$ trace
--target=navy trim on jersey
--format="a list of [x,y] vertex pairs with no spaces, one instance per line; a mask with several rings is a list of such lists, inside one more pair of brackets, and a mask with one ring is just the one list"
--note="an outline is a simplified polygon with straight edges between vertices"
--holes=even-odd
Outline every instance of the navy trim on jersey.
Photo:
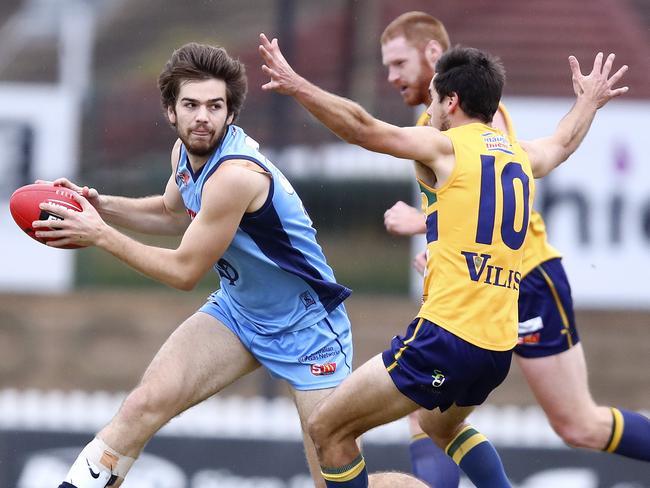
[[204,182],[214,173],[223,162],[230,160],[246,160],[255,163],[267,172],[270,177],[270,188],[266,199],[262,206],[256,211],[244,214],[243,218],[255,217],[267,209],[271,204],[274,192],[274,180],[272,172],[262,163],[258,160],[250,156],[233,154],[234,155],[228,155],[217,161],[217,162],[206,175]]
[[438,240],[438,212],[437,210],[429,214],[426,218],[426,236],[427,244]]
[[309,263],[301,251],[293,246],[287,233],[283,227],[275,208],[271,205],[262,215],[258,215],[255,220],[244,218],[240,224],[240,229],[248,234],[263,253],[280,268],[303,279],[317,294],[321,303],[325,309],[329,313],[351,294],[351,290],[335,282],[326,281],[315,267]]

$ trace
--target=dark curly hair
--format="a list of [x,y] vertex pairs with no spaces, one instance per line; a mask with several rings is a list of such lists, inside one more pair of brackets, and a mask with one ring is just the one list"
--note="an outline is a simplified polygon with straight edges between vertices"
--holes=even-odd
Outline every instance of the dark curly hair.
[[236,119],[243,106],[247,91],[247,81],[244,64],[230,57],[224,48],[196,43],[188,43],[174,51],[158,78],[158,85],[160,90],[162,107],[166,112],[169,107],[173,109],[176,103],[181,84],[189,80],[221,79],[225,82],[228,112]]

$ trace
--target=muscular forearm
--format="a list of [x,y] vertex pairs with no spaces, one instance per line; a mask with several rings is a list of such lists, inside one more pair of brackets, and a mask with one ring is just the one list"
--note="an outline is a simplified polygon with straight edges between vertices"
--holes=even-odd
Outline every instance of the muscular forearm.
[[557,165],[566,160],[578,147],[583,140],[589,129],[596,113],[597,108],[594,103],[579,97],[569,113],[560,121],[552,138],[555,144],[557,155]]
[[358,104],[348,99],[326,92],[303,78],[301,78],[296,91],[293,95],[295,99],[315,117],[338,136],[347,142],[365,147],[367,140],[365,136],[367,129],[373,125],[374,118]]
[[96,245],[108,252],[135,270],[153,279],[175,288],[188,291],[194,288],[200,277],[197,273],[193,273],[190,264],[182,262],[176,250],[168,249],[145,245],[132,239],[109,226],[105,226]]
[[163,196],[153,196],[141,198],[133,198],[117,196],[101,195],[99,199],[98,211],[106,222],[125,228],[146,234],[163,235],[181,235],[187,226],[186,216],[170,213],[165,206]]

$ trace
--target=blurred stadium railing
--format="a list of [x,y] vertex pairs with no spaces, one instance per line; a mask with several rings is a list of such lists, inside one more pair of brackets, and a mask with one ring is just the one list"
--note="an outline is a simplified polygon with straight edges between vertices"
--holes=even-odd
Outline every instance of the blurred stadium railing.
[[[194,488],[231,487],[308,488],[312,483],[301,461],[302,444],[298,418],[291,400],[284,398],[270,399],[233,397],[214,398],[194,407],[170,422],[148,446],[146,453],[130,474],[123,488]],[[90,436],[105,424],[124,398],[122,393],[94,392],[26,391],[0,390],[0,432],[6,441],[0,444],[0,457],[9,468],[0,474],[1,485],[20,488],[48,488],[65,476],[69,464]],[[511,479],[518,488],[556,488],[649,487],[648,470],[644,464],[599,453],[586,453],[565,448],[547,424],[544,414],[539,407],[515,407],[501,408],[483,406],[472,415],[472,422],[495,443],[501,454]],[[371,470],[408,470],[407,450],[408,428],[404,419],[370,431],[364,438],[364,454]],[[460,487],[472,486],[466,479]]]

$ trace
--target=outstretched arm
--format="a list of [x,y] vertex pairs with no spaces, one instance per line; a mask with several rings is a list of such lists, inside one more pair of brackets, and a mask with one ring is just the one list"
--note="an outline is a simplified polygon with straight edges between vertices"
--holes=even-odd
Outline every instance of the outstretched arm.
[[628,91],[628,86],[613,88],[629,68],[625,64],[610,77],[615,55],[610,53],[603,65],[603,53],[598,53],[595,58],[592,71],[587,75],[582,75],[578,61],[573,55],[569,57],[573,86],[576,97],[576,102],[572,108],[559,123],[554,134],[549,137],[528,141],[521,141],[521,145],[527,152],[529,156],[534,177],[543,177],[567,159],[578,147],[588,132],[597,110],[613,98],[620,96]]
[[401,128],[384,122],[373,117],[357,103],[325,91],[298,75],[287,62],[280,50],[277,39],[270,41],[264,34],[260,34],[260,42],[259,51],[265,63],[261,70],[272,79],[262,86],[263,90],[272,91],[292,96],[313,115],[333,132],[347,142],[358,145],[375,152],[389,154],[399,158],[415,160],[431,167],[437,156],[442,153],[447,154],[451,152],[451,142],[437,130],[431,127],[415,127]]

